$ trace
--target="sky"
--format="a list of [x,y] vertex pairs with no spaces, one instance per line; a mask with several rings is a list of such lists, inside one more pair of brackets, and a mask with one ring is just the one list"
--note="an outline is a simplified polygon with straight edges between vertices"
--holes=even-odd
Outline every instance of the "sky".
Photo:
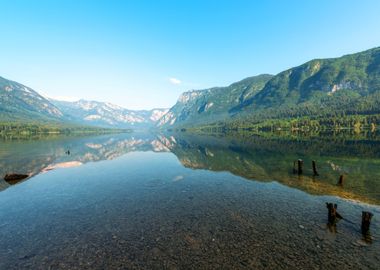
[[315,58],[336,57],[380,46],[380,0],[318,0],[313,1],[297,0],[269,0],[265,1],[243,0],[167,0],[163,1],[125,0],[0,0],[0,76],[22,83],[47,96],[66,100],[85,99],[109,102],[131,109],[147,109],[172,106],[182,92],[194,89],[202,89],[217,86],[225,86],[247,77],[264,73],[275,74]]

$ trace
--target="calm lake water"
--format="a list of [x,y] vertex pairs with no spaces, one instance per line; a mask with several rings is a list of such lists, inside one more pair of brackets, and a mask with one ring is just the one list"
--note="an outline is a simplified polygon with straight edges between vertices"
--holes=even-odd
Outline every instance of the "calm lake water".
[[[323,136],[265,134],[253,135],[192,135],[185,132],[164,134],[117,134],[86,137],[50,137],[0,141],[0,175],[12,172],[31,174],[30,178],[12,185],[0,178],[0,269],[337,269],[380,269],[380,140],[374,135],[327,134]],[[338,203],[338,211],[345,219],[338,222],[335,228],[327,225],[327,213],[326,202]],[[360,228],[362,210],[374,213],[370,236],[363,237]],[[293,162],[298,159],[304,159],[304,175],[293,174]],[[313,177],[311,160],[316,160],[319,176]],[[341,174],[345,175],[343,186],[336,185]]]

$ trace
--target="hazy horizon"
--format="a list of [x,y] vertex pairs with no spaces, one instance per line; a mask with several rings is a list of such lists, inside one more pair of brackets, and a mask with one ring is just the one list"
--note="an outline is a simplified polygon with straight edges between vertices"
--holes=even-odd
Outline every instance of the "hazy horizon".
[[[367,5],[354,1],[320,1],[316,4],[297,1],[282,3],[271,1],[263,3],[247,1],[163,1],[152,3],[148,1],[131,2],[107,1],[29,1],[17,0],[3,2],[2,7],[0,25],[5,42],[0,53],[0,76],[16,81],[30,87],[48,97],[64,100],[82,99],[109,102],[130,109],[170,108],[184,91],[227,85],[250,76],[266,73],[274,74],[316,58],[336,57],[369,49],[380,45],[380,22],[375,18],[380,6],[378,1],[366,1]],[[346,23],[354,18],[355,23]]]

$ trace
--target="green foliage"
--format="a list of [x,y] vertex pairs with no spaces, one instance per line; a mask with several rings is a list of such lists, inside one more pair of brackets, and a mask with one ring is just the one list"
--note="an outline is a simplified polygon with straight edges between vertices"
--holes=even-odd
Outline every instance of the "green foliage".
[[257,119],[253,117],[237,118],[233,120],[216,122],[212,124],[191,127],[193,131],[201,130],[206,131],[228,131],[232,130],[239,131],[237,130],[260,131],[266,131],[285,130],[294,131],[298,130],[305,131],[315,131],[338,130],[342,130],[346,129],[360,132],[362,130],[375,130],[380,124],[380,114],[373,115],[346,115],[318,117],[307,117],[307,116],[296,118],[269,119],[265,120]]
[[41,134],[75,134],[75,133],[86,134],[97,133],[95,134],[107,133],[128,132],[131,130],[121,129],[111,129],[92,127],[86,126],[72,125],[59,123],[49,122],[45,123],[37,122],[25,123],[27,122],[0,122],[0,136],[25,136]]

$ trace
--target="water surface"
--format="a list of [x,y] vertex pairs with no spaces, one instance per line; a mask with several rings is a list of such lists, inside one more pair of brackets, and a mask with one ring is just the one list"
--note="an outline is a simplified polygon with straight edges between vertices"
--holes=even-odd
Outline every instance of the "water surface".
[[[298,138],[294,139],[262,136],[243,138],[224,136],[198,136],[183,133],[179,134],[124,134],[69,138],[58,137],[34,140],[3,141],[0,147],[1,173],[13,172],[30,173],[32,177],[15,185],[2,182],[0,196],[0,269],[189,269],[250,269],[332,269],[343,266],[347,269],[378,269],[380,258],[380,243],[378,166],[379,156],[377,139],[355,140],[335,140]],[[342,220],[334,228],[327,226],[326,202],[337,202],[339,211],[349,222]],[[371,211],[375,216],[371,225],[371,237],[364,239],[359,229],[362,210]],[[305,173],[301,176],[292,174],[292,163],[297,157],[305,160]],[[313,159],[317,160],[320,176],[315,179],[307,165]],[[337,177],[343,172],[347,174],[347,181],[343,187],[336,186]],[[70,155],[64,153],[69,149]]]

